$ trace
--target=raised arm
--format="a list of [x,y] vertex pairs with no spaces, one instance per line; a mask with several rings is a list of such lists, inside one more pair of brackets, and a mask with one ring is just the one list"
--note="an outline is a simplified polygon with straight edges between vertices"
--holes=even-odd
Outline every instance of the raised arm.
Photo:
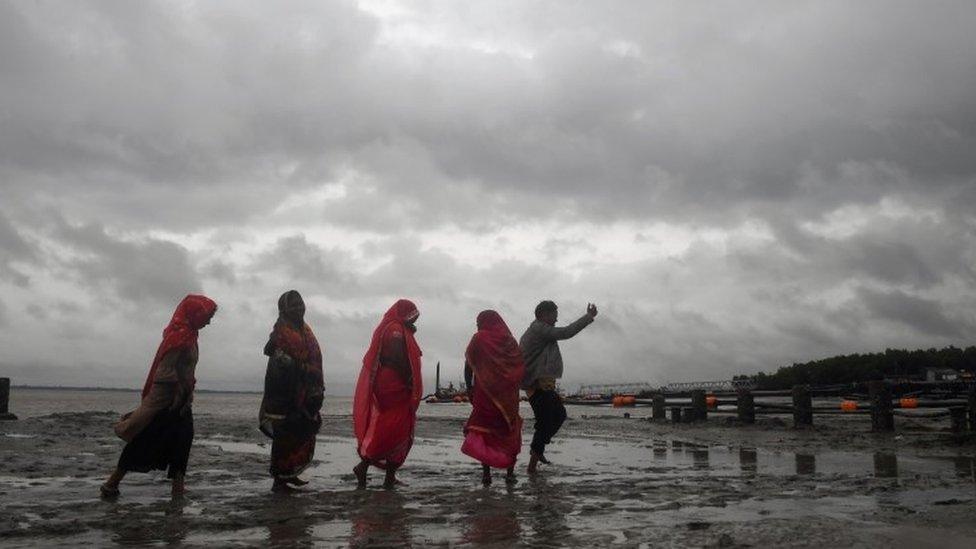
[[590,305],[586,314],[570,324],[563,327],[556,327],[540,322],[537,328],[541,337],[552,340],[563,340],[571,338],[587,326],[593,322],[596,315],[596,306]]

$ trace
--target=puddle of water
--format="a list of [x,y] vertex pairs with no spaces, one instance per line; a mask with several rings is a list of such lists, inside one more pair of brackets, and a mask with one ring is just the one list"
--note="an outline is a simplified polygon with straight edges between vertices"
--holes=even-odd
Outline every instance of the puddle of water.
[[[686,477],[690,475],[727,476],[753,476],[758,475],[814,477],[818,475],[842,475],[887,479],[920,476],[949,476],[976,480],[976,458],[969,456],[933,458],[900,456],[886,452],[869,453],[829,451],[816,453],[767,451],[760,448],[699,445],[676,439],[662,438],[640,443],[573,438],[554,441],[547,449],[547,456],[556,464],[550,468],[566,479],[590,478],[599,480],[628,476]],[[476,470],[479,464],[459,452],[460,439],[417,439],[402,472],[409,476],[411,469]],[[347,477],[358,461],[351,438],[321,436],[317,440],[316,463],[308,472],[315,477]],[[256,443],[211,439],[195,441],[202,446],[218,447],[226,452],[269,455],[270,447]],[[438,475],[435,481],[444,482],[444,475]],[[416,482],[425,482],[432,479],[424,478]]]

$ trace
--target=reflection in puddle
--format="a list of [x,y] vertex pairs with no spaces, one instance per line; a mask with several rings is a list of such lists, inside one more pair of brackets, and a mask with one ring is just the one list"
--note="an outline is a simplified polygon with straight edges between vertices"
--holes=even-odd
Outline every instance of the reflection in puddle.
[[811,454],[803,454],[797,453],[795,456],[795,471],[797,475],[812,475],[816,474],[816,456]]
[[755,449],[743,447],[739,449],[739,455],[740,469],[743,474],[750,476],[754,475],[757,471],[757,453]]
[[283,516],[274,516],[267,522],[268,542],[270,546],[312,546],[314,520],[310,518],[307,508],[308,503],[305,498],[291,497],[287,494],[272,494],[272,499],[283,503],[280,507],[282,511],[288,513]]
[[953,458],[956,474],[960,478],[974,478],[976,475],[976,458],[967,456],[958,456]]
[[897,478],[898,474],[898,462],[896,454],[878,452],[873,455],[874,469],[874,476],[878,478]]
[[518,503],[512,494],[500,495],[488,491],[486,497],[477,499],[474,503],[472,512],[465,528],[462,541],[467,543],[482,544],[515,544],[521,535],[521,527],[516,510]]
[[350,546],[356,547],[389,545],[398,542],[411,539],[411,533],[407,519],[408,515],[404,505],[405,501],[404,495],[394,491],[367,491],[360,492],[362,500],[358,501],[351,516],[351,527]]
[[709,452],[708,447],[702,447],[692,450],[693,468],[700,470],[705,470],[709,469]]

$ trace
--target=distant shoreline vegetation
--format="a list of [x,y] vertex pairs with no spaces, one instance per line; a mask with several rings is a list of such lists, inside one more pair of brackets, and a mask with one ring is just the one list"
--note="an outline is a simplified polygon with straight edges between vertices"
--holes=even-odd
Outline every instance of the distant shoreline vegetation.
[[854,383],[883,379],[902,380],[925,380],[928,368],[940,368],[976,373],[976,346],[970,346],[963,349],[951,346],[942,349],[912,350],[890,349],[877,353],[842,355],[781,367],[773,374],[760,373],[751,376],[745,375],[734,376],[733,379],[754,379],[761,390],[775,390],[788,389],[796,385],[810,385],[815,386]]
[[[12,385],[11,389],[50,390],[79,391],[102,391],[125,392],[141,392],[140,388],[122,388],[100,387],[88,387],[29,385]],[[195,389],[195,393],[213,393],[236,394],[262,394],[262,391],[229,390]]]

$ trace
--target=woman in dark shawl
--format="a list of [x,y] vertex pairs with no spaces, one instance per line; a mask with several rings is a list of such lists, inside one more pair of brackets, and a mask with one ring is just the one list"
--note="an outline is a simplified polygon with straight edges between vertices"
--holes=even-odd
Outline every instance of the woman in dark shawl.
[[279,315],[263,353],[269,357],[265,381],[264,395],[259,416],[260,430],[272,439],[270,475],[274,478],[273,491],[287,490],[290,485],[303,485],[308,483],[298,477],[310,464],[314,455],[316,436],[321,425],[320,411],[324,396],[324,383],[321,349],[311,329],[304,321],[305,305],[300,294],[293,289],[281,295],[278,304]]
[[192,294],[185,297],[177,307],[169,323],[163,332],[163,339],[158,348],[143,388],[140,407],[124,416],[114,427],[115,433],[127,443],[119,459],[116,469],[101,487],[103,497],[117,497],[119,483],[128,471],[148,472],[153,469],[168,470],[168,478],[172,479],[172,496],[181,496],[184,491],[184,477],[194,433],[191,407],[195,382],[195,369],[198,358],[198,331],[209,324],[217,309],[216,303],[205,296]]
[[412,446],[416,421],[416,411],[423,393],[421,374],[421,351],[414,337],[415,323],[420,313],[410,300],[400,299],[390,308],[374,331],[369,348],[365,355],[355,394],[353,408],[354,430],[358,441],[357,451],[362,461],[353,469],[360,487],[366,486],[368,466],[373,465],[386,471],[384,486],[391,489],[397,482],[395,472],[404,462]]
[[464,429],[466,435],[461,451],[482,463],[484,485],[491,485],[491,467],[507,469],[507,481],[514,482],[514,466],[521,447],[522,419],[519,414],[519,390],[524,371],[523,357],[518,344],[500,315],[491,309],[479,313],[476,321],[478,330],[472,338],[466,350],[465,375],[473,409]]

